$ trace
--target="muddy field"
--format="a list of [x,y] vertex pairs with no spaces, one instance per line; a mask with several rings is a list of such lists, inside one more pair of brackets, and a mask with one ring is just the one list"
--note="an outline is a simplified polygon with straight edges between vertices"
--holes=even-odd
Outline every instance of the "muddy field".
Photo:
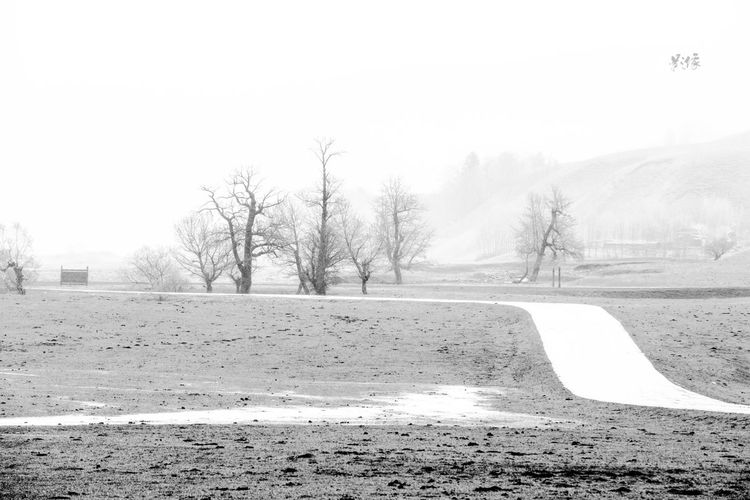
[[[102,415],[265,406],[344,404],[407,391],[423,392],[440,385],[500,388],[484,404],[498,411],[553,418],[552,425],[460,426],[439,423],[391,426],[329,422],[312,425],[282,425],[17,427],[0,429],[0,489],[5,497],[133,496],[326,498],[393,497],[622,497],[696,496],[738,498],[750,496],[750,453],[747,449],[750,417],[613,405],[573,398],[556,380],[530,319],[519,309],[495,307],[393,303],[298,302],[256,298],[199,298],[65,294],[35,291],[24,297],[0,295],[0,417],[70,414]],[[750,404],[749,299],[658,300],[594,297],[586,300],[604,306],[624,324],[641,348],[668,378],[688,388],[727,401]],[[510,300],[519,298],[477,290],[463,293]],[[444,297],[457,291],[427,291]]]

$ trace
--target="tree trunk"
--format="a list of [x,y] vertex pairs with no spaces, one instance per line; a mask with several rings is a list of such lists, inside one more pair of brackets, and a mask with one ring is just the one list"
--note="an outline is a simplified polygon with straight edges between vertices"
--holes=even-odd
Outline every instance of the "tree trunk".
[[[305,274],[303,270],[302,260],[298,250],[295,249],[294,252],[295,263],[297,272],[297,276],[299,281],[297,292],[298,295],[303,291],[305,295],[310,295],[310,290],[307,283],[305,278]],[[296,243],[296,244],[298,248],[298,243]]]
[[394,243],[392,257],[391,259],[397,285],[402,284],[401,263],[401,242],[400,222],[397,209],[394,207],[392,216],[394,228]]
[[250,291],[252,283],[252,279],[250,273],[243,273],[239,279],[238,288],[238,293],[243,294],[248,294]]
[[23,274],[23,268],[16,265],[14,265],[13,268],[16,279],[16,287],[17,293],[24,296],[26,292],[23,285],[25,278]]
[[327,288],[326,277],[326,268],[328,267],[324,253],[328,251],[326,236],[321,234],[319,254],[318,255],[317,264],[314,275],[313,289],[317,295],[326,295]]
[[361,282],[361,290],[363,295],[367,295],[367,279],[362,279]]
[[530,282],[536,282],[540,271],[541,266],[544,256],[544,249],[538,253],[535,260],[529,279]]
[[400,262],[396,261],[393,264],[393,268],[395,276],[395,282],[398,286],[399,285],[403,283],[401,267],[400,266]]
[[545,232],[540,246],[540,250],[537,254],[531,276],[530,275],[529,282],[536,282],[539,273],[546,249],[549,245],[548,243],[550,234],[556,225],[558,212],[552,208],[550,223]]
[[212,285],[212,281],[208,280],[206,280],[205,285],[207,294],[208,293],[212,293],[213,290]]
[[237,293],[244,294],[249,294],[252,284],[252,255],[245,255],[245,260],[242,266],[237,265],[240,275],[236,281],[237,287]]
[[327,288],[325,283],[324,280],[320,280],[316,283],[313,283],[313,288],[315,292],[315,294],[320,295],[326,295]]
[[327,175],[324,169],[323,176],[323,185],[321,209],[321,220],[319,232],[319,244],[316,269],[315,270],[313,287],[317,295],[326,295],[327,284],[326,281],[326,271],[329,266],[328,257],[329,248],[328,229],[328,194]]

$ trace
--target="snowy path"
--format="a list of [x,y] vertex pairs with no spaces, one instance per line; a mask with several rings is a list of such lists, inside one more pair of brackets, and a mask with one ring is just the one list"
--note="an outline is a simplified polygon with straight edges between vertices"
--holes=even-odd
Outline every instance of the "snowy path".
[[[403,302],[437,304],[475,304],[491,306],[498,305],[517,307],[527,311],[531,316],[541,337],[546,354],[556,374],[564,386],[576,396],[605,402],[678,409],[750,414],[750,406],[722,402],[687,390],[674,384],[656,370],[618,321],[599,306],[576,304],[488,301],[478,300],[329,296],[324,297],[269,294],[236,295],[214,293],[211,297],[226,296],[238,300],[265,300],[270,299],[307,300]],[[0,425],[18,425],[18,419],[30,424],[37,420],[39,425],[51,424],[47,420],[54,417],[0,419]],[[43,290],[84,293],[152,294],[151,292],[87,290],[39,289]],[[160,295],[193,296],[207,297],[201,293],[160,293]]]
[[524,303],[504,303],[522,308],[530,313],[543,342],[544,348],[556,374],[565,387],[577,396],[606,402],[669,408],[750,414],[750,406],[723,402],[687,390],[672,383],[657,370],[640,350],[622,325],[601,307],[580,304]]

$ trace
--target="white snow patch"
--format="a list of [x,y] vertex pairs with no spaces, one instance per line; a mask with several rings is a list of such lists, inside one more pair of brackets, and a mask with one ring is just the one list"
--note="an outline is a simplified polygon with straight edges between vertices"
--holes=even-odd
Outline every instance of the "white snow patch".
[[108,404],[92,401],[74,400],[70,400],[70,402],[79,404],[79,405],[96,408],[103,408],[109,406]]
[[372,398],[365,404],[323,407],[294,405],[286,406],[253,406],[231,409],[200,410],[108,416],[76,415],[6,418],[0,419],[0,427],[11,426],[39,426],[103,424],[110,425],[141,424],[161,425],[174,424],[328,424],[371,425],[418,424],[513,427],[556,426],[573,422],[532,415],[498,411],[491,407],[488,400],[499,392],[492,389],[460,386],[441,386],[427,393],[403,393],[392,397],[384,396]]

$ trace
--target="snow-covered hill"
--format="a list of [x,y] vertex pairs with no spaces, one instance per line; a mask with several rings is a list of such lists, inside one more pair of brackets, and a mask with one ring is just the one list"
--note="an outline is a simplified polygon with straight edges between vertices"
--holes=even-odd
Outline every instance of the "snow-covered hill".
[[478,258],[512,256],[512,230],[523,208],[526,197],[532,192],[548,192],[551,186],[558,186],[574,202],[573,211],[579,222],[579,236],[586,241],[667,241],[681,232],[690,231],[707,235],[735,231],[740,237],[748,235],[750,223],[750,133],[708,143],[629,151],[561,165],[537,159],[532,161],[508,157],[467,164],[459,175],[427,201],[436,231],[436,241],[430,257],[438,261],[470,261]]

